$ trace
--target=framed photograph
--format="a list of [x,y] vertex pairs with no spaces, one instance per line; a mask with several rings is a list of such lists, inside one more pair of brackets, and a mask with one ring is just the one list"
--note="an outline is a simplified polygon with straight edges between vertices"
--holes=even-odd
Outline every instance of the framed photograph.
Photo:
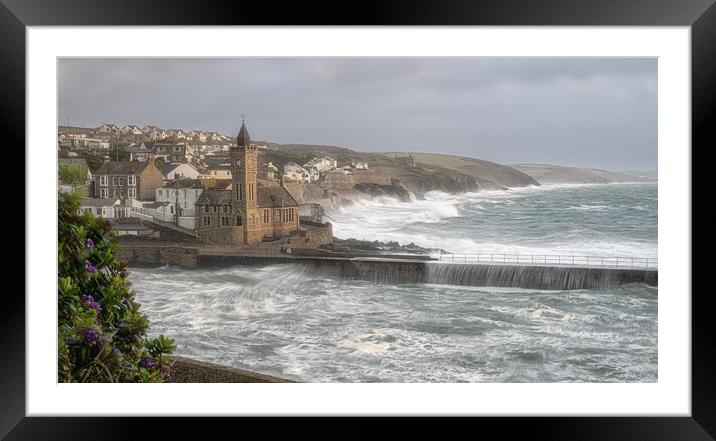
[[[2,2],[5,116],[11,145],[25,145],[25,219],[8,215],[7,229],[26,231],[25,298],[6,296],[2,365],[0,435],[11,439],[125,439],[137,432],[162,433],[167,421],[143,417],[354,416],[472,416],[504,432],[504,417],[516,418],[506,435],[553,439],[714,439],[714,332],[709,295],[691,295],[701,259],[692,253],[692,233],[699,238],[693,251],[711,246],[711,216],[691,214],[708,199],[709,182],[691,166],[706,167],[712,132],[716,8],[711,1],[555,4],[535,9],[531,3],[359,7],[352,17],[317,17],[245,3],[167,5],[152,1],[121,7],[84,2]],[[357,437],[361,425],[334,418],[330,427]],[[175,430],[194,427],[196,420],[172,419]],[[210,423],[230,427],[247,422],[221,417]]]

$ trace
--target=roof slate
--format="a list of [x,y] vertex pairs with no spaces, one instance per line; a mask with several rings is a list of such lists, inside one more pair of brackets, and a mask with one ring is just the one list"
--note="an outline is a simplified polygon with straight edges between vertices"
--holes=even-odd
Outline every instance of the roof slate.
[[97,170],[96,175],[121,175],[140,174],[149,164],[148,162],[126,161],[115,161],[113,162],[105,163]]

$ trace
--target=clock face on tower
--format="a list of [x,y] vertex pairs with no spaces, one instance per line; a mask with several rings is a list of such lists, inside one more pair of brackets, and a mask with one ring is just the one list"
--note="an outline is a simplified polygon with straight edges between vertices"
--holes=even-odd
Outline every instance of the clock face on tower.
[[251,158],[247,160],[247,167],[250,168],[254,168],[255,166],[255,160],[252,158]]
[[236,159],[235,162],[236,166],[240,166],[241,165],[241,161],[240,159]]

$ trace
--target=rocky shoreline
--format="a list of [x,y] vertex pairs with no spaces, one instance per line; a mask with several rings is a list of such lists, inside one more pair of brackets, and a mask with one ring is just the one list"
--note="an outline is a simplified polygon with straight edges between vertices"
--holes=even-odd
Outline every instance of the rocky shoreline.
[[321,249],[329,251],[344,253],[353,253],[370,252],[380,254],[403,254],[426,255],[441,251],[438,249],[425,248],[415,244],[413,242],[403,245],[395,241],[382,242],[377,240],[373,241],[354,239],[355,238],[343,239],[334,237],[334,240],[332,244],[322,246]]
[[167,383],[294,383],[294,381],[248,371],[236,368],[200,361],[189,358],[177,356],[168,357],[172,365]]

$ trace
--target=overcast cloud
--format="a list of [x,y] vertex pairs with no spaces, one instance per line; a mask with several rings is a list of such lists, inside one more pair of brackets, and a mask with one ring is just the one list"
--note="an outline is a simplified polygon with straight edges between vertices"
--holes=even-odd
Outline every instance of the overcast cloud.
[[618,170],[657,168],[657,59],[489,58],[361,58],[159,59],[60,59],[58,121],[64,124],[68,115],[71,125],[96,127],[106,122],[216,131],[235,136],[240,126],[240,114],[244,113],[253,139],[287,143],[331,144],[362,151],[410,151],[439,152],[471,156],[503,163],[546,163],[598,167]]

